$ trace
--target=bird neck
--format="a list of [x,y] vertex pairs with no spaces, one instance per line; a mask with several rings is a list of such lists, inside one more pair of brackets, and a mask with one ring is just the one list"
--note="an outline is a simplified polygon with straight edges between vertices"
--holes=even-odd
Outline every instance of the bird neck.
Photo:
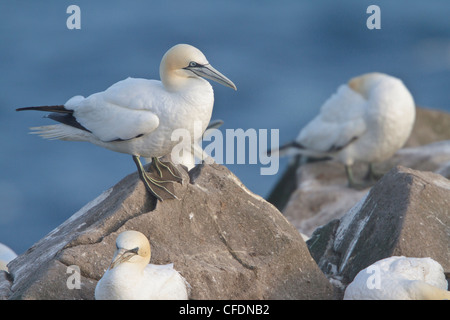
[[180,92],[178,93],[189,92],[196,88],[201,87],[205,87],[205,84],[209,85],[208,81],[201,78],[193,77],[172,76],[168,77],[161,77],[161,81],[163,84],[165,89],[170,92]]
[[131,271],[135,273],[139,273],[143,272],[143,271],[148,264],[149,263],[145,261],[133,262],[127,261],[121,263],[112,269],[111,268],[112,271],[121,272],[122,270],[126,270],[127,272]]

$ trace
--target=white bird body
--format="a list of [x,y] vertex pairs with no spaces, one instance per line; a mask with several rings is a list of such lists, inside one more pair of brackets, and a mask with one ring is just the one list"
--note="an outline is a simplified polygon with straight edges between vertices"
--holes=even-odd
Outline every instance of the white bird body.
[[366,162],[377,162],[385,160],[392,156],[398,149],[402,147],[410,135],[415,119],[415,108],[414,101],[409,91],[399,79],[380,73],[370,73],[353,79],[347,84],[340,86],[335,94],[328,99],[321,108],[320,114],[301,130],[295,141],[305,147],[305,152],[318,156],[330,156],[347,165],[352,165],[355,161]]
[[132,265],[123,263],[112,269],[108,269],[98,283],[95,292],[95,296],[97,300],[188,300],[188,292],[185,279],[173,268],[173,264],[161,265],[148,264],[143,270]]
[[[81,96],[74,96],[63,105],[20,108],[16,110],[34,110],[52,112],[48,117],[61,123],[54,125],[50,125],[32,128],[34,132],[45,138],[75,141],[86,141],[111,150],[132,155],[140,176],[148,191],[161,200],[165,198],[177,198],[163,183],[182,180],[174,168],[160,162],[157,158],[170,154],[173,147],[180,141],[172,141],[172,135],[175,129],[185,129],[194,138],[194,127],[200,126],[202,134],[210,122],[214,101],[213,87],[203,77],[213,80],[236,90],[236,86],[227,78],[211,66],[201,51],[194,47],[186,44],[179,44],[168,50],[162,58],[160,66],[160,75],[161,81],[131,78],[117,82],[104,91],[93,94],[85,98]],[[161,167],[165,168],[175,180],[157,180],[146,173],[139,159],[140,157],[151,158],[154,162],[160,178],[164,178]]]
[[450,294],[447,290],[448,285],[441,264],[430,258],[413,258],[401,256],[395,256],[378,261],[369,267],[359,272],[353,281],[346,287],[344,298],[346,300],[410,300],[443,299],[450,299]]
[[[369,73],[352,79],[346,84],[340,86],[337,91],[322,106],[318,115],[301,130],[294,142],[280,148],[281,153],[298,154],[321,158],[330,157],[344,164],[348,169],[356,162],[370,163],[383,161],[389,158],[405,144],[411,133],[415,119],[415,104],[412,96],[401,80],[383,73]],[[352,182],[349,171],[349,182]]]
[[151,253],[150,245],[145,235],[137,231],[125,231],[118,236],[116,242],[117,249],[111,264],[97,284],[95,291],[95,299],[100,300],[184,300],[188,299],[189,291],[190,286],[184,278],[173,268],[173,264],[159,265],[149,264]]
[[51,130],[43,131],[44,126],[39,133],[44,137],[64,140],[87,141],[105,148],[118,152],[141,156],[146,158],[159,157],[169,154],[174,146],[178,141],[171,141],[171,135],[174,130],[180,128],[187,129],[193,138],[194,134],[194,121],[200,121],[204,132],[209,122],[212,114],[214,98],[212,86],[206,80],[199,78],[181,90],[174,92],[167,91],[160,81],[143,79],[128,78],[113,85],[106,90],[84,98],[80,96],[73,97],[65,104],[65,108],[73,111],[73,115],[82,126],[88,129],[92,133],[63,124],[51,126]]

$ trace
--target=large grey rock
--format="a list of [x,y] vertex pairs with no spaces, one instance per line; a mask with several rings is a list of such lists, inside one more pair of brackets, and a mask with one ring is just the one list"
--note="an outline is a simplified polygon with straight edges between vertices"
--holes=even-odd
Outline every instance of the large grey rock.
[[[303,164],[297,170],[297,187],[290,197],[282,212],[293,225],[302,233],[309,236],[319,227],[334,219],[339,219],[362,198],[366,195],[370,188],[358,190],[347,187],[347,180],[344,167],[342,164],[330,160]],[[375,171],[379,173],[386,173],[392,168],[399,165],[417,170],[434,172],[450,178],[450,140],[445,140],[427,145],[400,149],[391,159],[374,165]],[[367,165],[357,163],[354,167],[354,173],[361,181],[367,172]]]
[[385,175],[370,191],[366,196],[341,218],[330,222],[324,226],[317,229],[307,243],[312,254],[319,266],[329,278],[345,287],[356,275],[360,271],[378,260],[391,256],[424,257],[431,257],[442,265],[446,273],[450,272],[450,181],[438,174],[414,170],[398,166]]
[[[149,237],[152,248],[151,263],[157,264],[174,263],[174,267],[185,277],[192,287],[191,299],[332,299],[334,289],[312,258],[305,243],[297,231],[276,208],[260,197],[248,191],[236,177],[224,167],[219,165],[199,165],[188,174],[180,168],[183,175],[183,184],[173,184],[180,200],[168,200],[156,203],[147,193],[137,174],[132,174],[88,204],[22,255],[9,264],[10,277],[0,277],[0,297],[11,299],[93,299],[95,285],[110,263],[115,247],[114,243],[118,234],[125,230],[139,230]],[[79,266],[81,273],[81,289],[68,289],[67,282],[74,283],[68,266]]]

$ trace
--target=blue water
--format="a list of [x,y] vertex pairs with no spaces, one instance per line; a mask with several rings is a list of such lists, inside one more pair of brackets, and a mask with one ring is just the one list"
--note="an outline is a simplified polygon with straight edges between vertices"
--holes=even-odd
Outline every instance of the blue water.
[[[130,156],[111,152],[86,143],[47,141],[28,134],[28,127],[51,123],[37,112],[15,113],[17,107],[63,103],[76,94],[86,95],[103,90],[115,82],[128,77],[157,78],[160,59],[167,49],[177,43],[190,43],[203,51],[211,63],[237,85],[238,92],[214,83],[215,99],[213,118],[226,121],[221,129],[280,129],[280,144],[294,138],[301,127],[317,113],[320,106],[339,84],[358,74],[373,71],[384,72],[402,78],[413,94],[418,104],[432,108],[450,111],[450,7],[448,0],[370,1],[342,1],[330,0],[308,1],[154,1],[150,0],[102,2],[98,1],[10,1],[0,0],[0,240],[20,254],[91,200],[136,169]],[[266,197],[280,176],[260,176],[260,165],[227,165],[251,191]],[[377,4],[381,10],[381,30],[369,30],[366,26],[367,6]],[[66,9],[73,3],[81,8],[81,30],[68,30]],[[288,161],[283,158],[280,163],[280,175]]]

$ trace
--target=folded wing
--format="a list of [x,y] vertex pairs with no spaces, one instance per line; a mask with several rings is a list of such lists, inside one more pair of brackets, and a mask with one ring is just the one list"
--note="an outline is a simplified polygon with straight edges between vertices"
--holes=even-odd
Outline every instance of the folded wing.
[[157,109],[154,104],[158,101],[158,97],[162,94],[160,86],[157,81],[129,78],[113,85],[103,92],[97,93],[85,98],[78,96],[71,99],[64,105],[68,109],[73,110],[73,116],[79,124],[88,130],[99,139],[105,142],[127,140],[135,138],[153,132],[159,125],[159,118],[153,111]]
[[360,137],[365,132],[367,127],[365,117],[367,106],[367,101],[358,93],[354,91],[346,85],[338,87],[338,91],[329,98],[321,108],[320,114],[304,127],[297,137],[296,142],[304,148],[319,153],[328,153],[340,150]]

